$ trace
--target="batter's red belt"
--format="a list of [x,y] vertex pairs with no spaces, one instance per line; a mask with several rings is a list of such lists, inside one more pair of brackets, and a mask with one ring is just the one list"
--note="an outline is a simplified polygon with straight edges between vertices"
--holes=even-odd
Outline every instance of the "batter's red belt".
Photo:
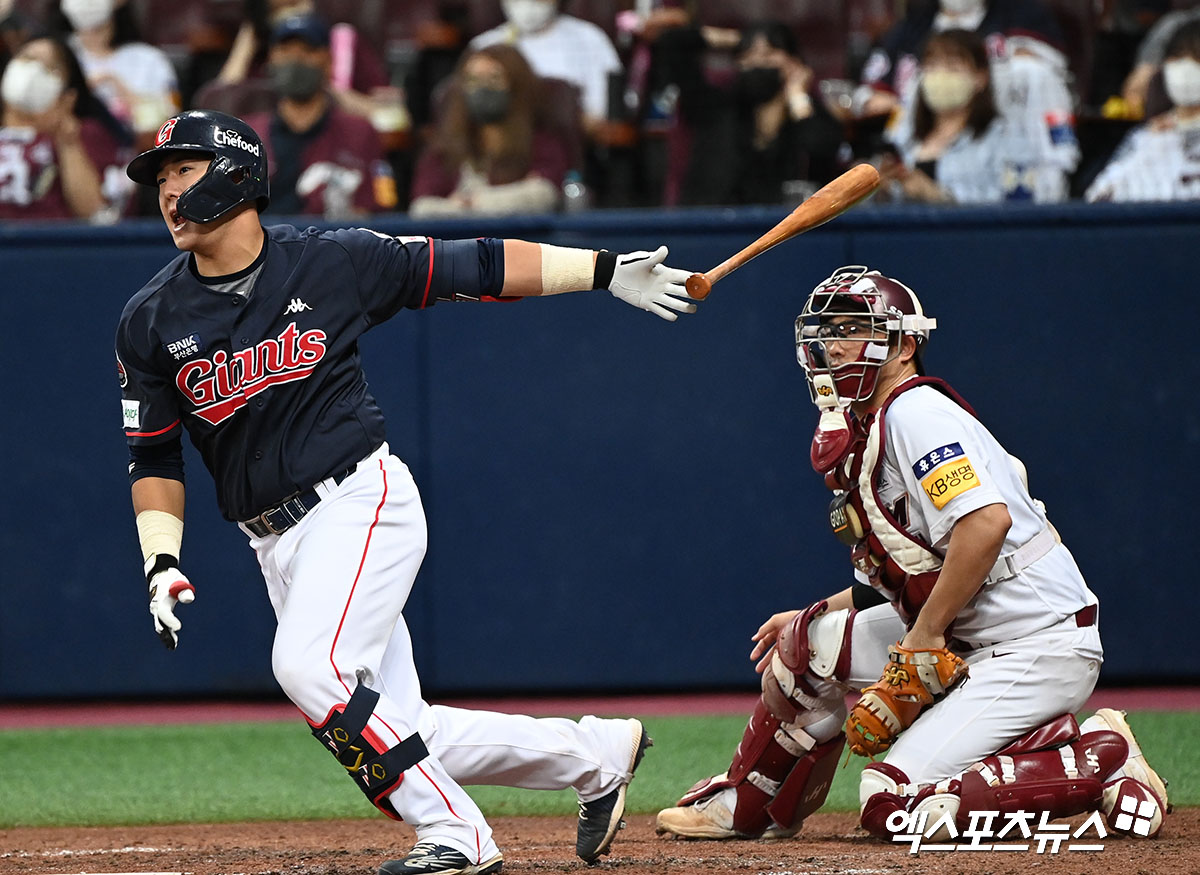
[[[321,501],[321,497],[316,491],[315,486],[285,500],[276,506],[264,511],[254,518],[241,522],[256,537],[265,537],[269,535],[281,535],[295,525]],[[344,470],[333,475],[320,482],[330,488],[340,484],[357,469],[357,463]]]

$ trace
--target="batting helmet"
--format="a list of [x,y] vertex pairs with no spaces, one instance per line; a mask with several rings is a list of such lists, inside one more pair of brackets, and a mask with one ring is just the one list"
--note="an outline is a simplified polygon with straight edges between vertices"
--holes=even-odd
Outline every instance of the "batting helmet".
[[127,174],[135,183],[155,187],[162,164],[178,153],[195,152],[211,155],[212,161],[206,173],[177,199],[176,209],[185,219],[202,224],[214,221],[241,203],[255,199],[259,213],[270,203],[266,151],[257,133],[242,120],[223,113],[207,110],[191,110],[167,120],[158,131],[154,147],[134,158],[127,167]]
[[[863,266],[843,266],[815,287],[796,322],[797,357],[807,376],[814,401],[818,400],[813,377],[827,374],[827,379],[821,381],[827,394],[830,379],[840,401],[866,400],[874,391],[880,367],[898,354],[900,336],[912,335],[920,348],[936,325],[936,320],[926,316],[916,294],[902,283]],[[857,355],[852,359],[833,365],[828,354],[827,343],[838,342],[858,342]]]

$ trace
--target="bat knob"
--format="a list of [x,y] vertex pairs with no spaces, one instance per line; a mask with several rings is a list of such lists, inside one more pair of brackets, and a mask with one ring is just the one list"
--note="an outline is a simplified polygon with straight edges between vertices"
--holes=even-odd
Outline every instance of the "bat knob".
[[701,273],[691,275],[685,282],[685,288],[690,298],[697,300],[703,300],[707,297],[711,290],[711,283],[707,275]]

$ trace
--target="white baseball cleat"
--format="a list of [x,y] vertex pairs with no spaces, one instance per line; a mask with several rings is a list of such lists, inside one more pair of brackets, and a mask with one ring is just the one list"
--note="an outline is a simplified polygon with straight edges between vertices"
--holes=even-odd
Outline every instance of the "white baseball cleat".
[[1164,812],[1171,812],[1167,791],[1167,784],[1147,762],[1125,717],[1125,712],[1108,708],[1098,709],[1085,723],[1083,731],[1106,729],[1117,733],[1126,739],[1129,749],[1129,756],[1121,768],[1125,775],[1138,781],[1145,785],[1158,797]]
[[656,833],[660,835],[672,835],[678,838],[719,840],[732,839],[776,839],[789,838],[799,832],[799,827],[786,829],[773,825],[760,836],[750,836],[735,831],[732,826],[733,814],[722,799],[721,791],[689,805],[667,808],[660,811],[656,819]]

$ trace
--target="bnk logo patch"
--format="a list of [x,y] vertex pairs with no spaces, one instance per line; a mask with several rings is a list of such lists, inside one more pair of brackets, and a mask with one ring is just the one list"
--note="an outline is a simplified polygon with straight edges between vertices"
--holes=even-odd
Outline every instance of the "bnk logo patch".
[[933,449],[916,461],[911,468],[920,482],[924,492],[937,509],[942,509],[949,501],[966,491],[980,485],[980,480],[959,443],[955,442]]

